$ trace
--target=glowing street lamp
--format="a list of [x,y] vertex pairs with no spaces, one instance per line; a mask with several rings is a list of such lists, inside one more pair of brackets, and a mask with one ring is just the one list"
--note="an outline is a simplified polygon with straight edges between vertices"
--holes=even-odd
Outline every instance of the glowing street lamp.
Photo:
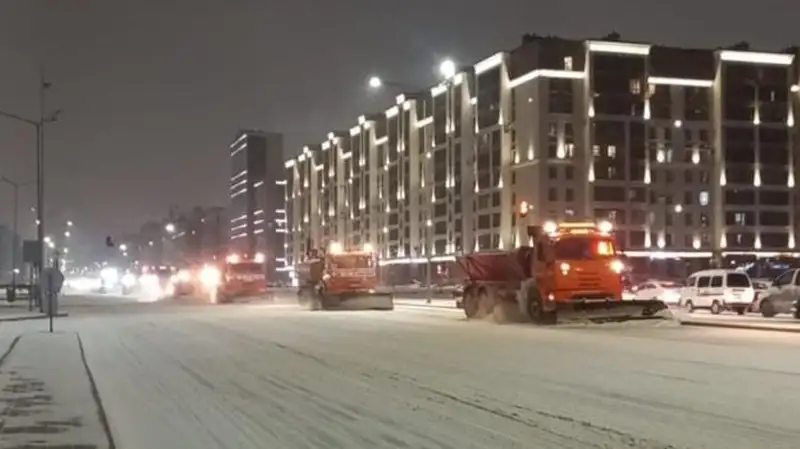
[[442,61],[439,67],[439,71],[442,76],[446,79],[452,78],[456,73],[457,69],[454,61],[450,59],[445,59],[447,60]]
[[374,89],[378,89],[382,87],[383,83],[381,79],[377,76],[371,76],[368,81],[368,84],[370,88]]
[[170,234],[174,233],[176,229],[174,224],[172,223],[168,223],[165,227],[166,232],[170,233]]
[[121,244],[119,247],[120,251],[125,252],[126,252],[128,248],[126,244]]
[[65,231],[64,234],[65,237],[69,238],[71,235],[70,231]]

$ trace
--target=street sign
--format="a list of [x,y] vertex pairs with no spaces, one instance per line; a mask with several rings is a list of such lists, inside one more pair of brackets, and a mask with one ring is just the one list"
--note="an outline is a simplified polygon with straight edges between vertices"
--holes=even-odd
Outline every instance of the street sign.
[[60,293],[63,285],[64,279],[64,275],[58,269],[53,267],[49,267],[42,271],[42,286],[47,294],[56,294]]
[[53,317],[57,314],[58,302],[58,295],[62,288],[64,281],[64,274],[56,267],[48,267],[42,271],[41,284],[41,288],[45,293],[46,301],[42,301],[49,319],[49,331],[53,333]]

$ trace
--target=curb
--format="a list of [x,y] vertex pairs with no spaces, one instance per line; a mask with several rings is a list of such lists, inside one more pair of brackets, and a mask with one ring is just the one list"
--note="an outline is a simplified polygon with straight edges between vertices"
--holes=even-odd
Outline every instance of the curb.
[[795,328],[783,327],[777,327],[768,325],[752,324],[723,323],[696,321],[682,321],[679,323],[683,326],[705,327],[716,328],[740,329],[744,330],[761,331],[788,333],[800,333],[800,327]]
[[[0,316],[0,322],[14,322],[46,319],[50,316],[46,314],[36,314],[34,315],[12,316],[8,317],[4,317]],[[61,312],[53,316],[56,318],[61,318],[69,316],[67,312]]]

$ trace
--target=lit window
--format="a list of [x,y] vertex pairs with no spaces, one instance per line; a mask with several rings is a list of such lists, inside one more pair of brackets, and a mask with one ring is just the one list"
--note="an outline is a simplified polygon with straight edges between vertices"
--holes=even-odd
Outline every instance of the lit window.
[[709,195],[707,191],[701,191],[699,195],[699,202],[701,206],[705,206],[708,205],[709,201]]
[[641,80],[637,79],[631,79],[630,82],[630,92],[635,95],[640,95],[641,93]]
[[573,70],[573,58],[570,56],[566,56],[568,57],[564,57],[564,69],[569,71]]

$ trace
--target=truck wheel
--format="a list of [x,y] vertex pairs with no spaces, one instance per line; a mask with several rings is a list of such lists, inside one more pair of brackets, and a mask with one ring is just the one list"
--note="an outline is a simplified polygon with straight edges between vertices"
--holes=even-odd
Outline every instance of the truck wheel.
[[493,314],[495,306],[495,299],[493,295],[485,288],[481,288],[478,293],[479,311],[479,316],[482,318]]
[[548,312],[544,310],[541,294],[537,288],[534,287],[529,289],[528,293],[527,312],[530,319],[535,323],[541,325],[546,325],[555,324],[557,317],[555,312]]
[[716,300],[712,302],[710,309],[711,314],[716,315],[720,314],[722,310],[722,306],[721,306],[720,302]]
[[300,287],[297,292],[297,299],[298,303],[300,306],[304,306],[308,304],[309,298],[309,294],[308,290],[304,287]]
[[768,318],[773,318],[776,314],[774,307],[770,300],[765,299],[760,302],[759,309],[763,317]]
[[469,319],[477,318],[480,310],[479,299],[474,288],[466,288],[463,293],[463,306],[465,313],[466,317]]

